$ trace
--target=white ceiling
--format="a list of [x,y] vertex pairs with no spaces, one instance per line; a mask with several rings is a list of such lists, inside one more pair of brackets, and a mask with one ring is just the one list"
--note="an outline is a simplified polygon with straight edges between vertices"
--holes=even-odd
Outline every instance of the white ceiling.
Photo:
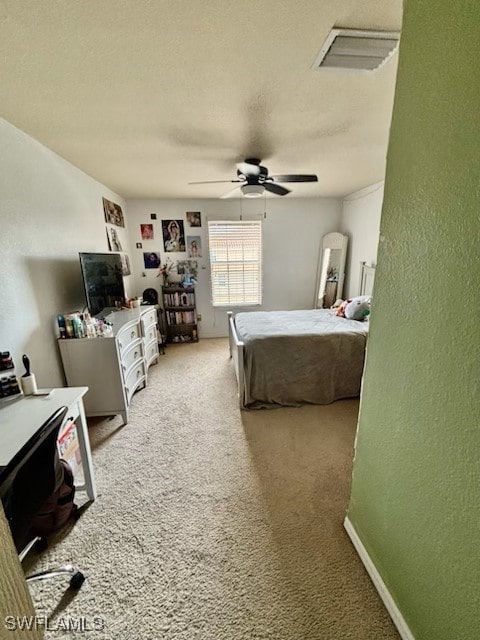
[[310,68],[332,26],[400,31],[402,0],[242,0],[1,0],[0,7],[0,110],[3,117],[124,197],[216,197],[229,190],[231,185],[187,186],[188,181],[231,179],[235,173],[235,162],[248,157],[259,157],[272,173],[318,173],[319,184],[291,184],[294,197],[340,196],[383,179],[398,54],[379,70],[368,75],[345,71],[315,71]]

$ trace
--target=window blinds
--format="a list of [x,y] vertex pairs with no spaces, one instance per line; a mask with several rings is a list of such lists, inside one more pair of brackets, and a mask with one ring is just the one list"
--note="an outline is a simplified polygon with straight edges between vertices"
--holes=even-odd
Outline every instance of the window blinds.
[[261,281],[262,265],[262,221],[208,221],[212,292],[212,306],[231,306],[259,305],[262,301]]

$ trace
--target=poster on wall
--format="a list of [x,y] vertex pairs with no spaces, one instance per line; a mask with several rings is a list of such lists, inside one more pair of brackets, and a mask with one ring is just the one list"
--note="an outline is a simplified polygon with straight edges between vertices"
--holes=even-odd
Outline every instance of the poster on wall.
[[166,252],[185,252],[185,244],[184,225],[183,220],[162,220],[162,229],[164,244],[164,248]]
[[160,252],[144,252],[143,255],[144,261],[144,265],[146,269],[158,269],[160,266]]
[[117,231],[114,227],[109,229],[110,235],[110,250],[116,252],[122,252],[122,248],[118,235]]
[[141,236],[142,240],[153,240],[154,238],[154,229],[153,224],[140,224],[140,226]]
[[177,273],[180,275],[189,275],[195,278],[199,277],[198,276],[198,262],[195,260],[178,260],[176,267]]
[[186,216],[189,227],[201,227],[201,212],[186,212]]
[[119,205],[102,197],[105,220],[106,223],[121,227],[125,227],[123,213],[120,205]]
[[129,259],[128,254],[124,253],[121,253],[120,255],[122,266],[122,275],[125,276],[131,275],[131,271]]
[[188,258],[202,258],[201,243],[201,236],[187,236],[187,240]]

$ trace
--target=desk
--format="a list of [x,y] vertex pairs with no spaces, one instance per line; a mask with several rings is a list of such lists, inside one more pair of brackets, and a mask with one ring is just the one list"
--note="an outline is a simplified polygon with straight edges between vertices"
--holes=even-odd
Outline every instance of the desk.
[[23,396],[17,399],[9,400],[0,406],[0,467],[5,467],[54,412],[61,407],[68,407],[67,418],[77,420],[77,431],[85,483],[81,485],[76,485],[76,491],[85,491],[91,501],[96,499],[96,490],[90,445],[88,432],[83,403],[83,396],[88,392],[88,387],[53,388],[47,396]]

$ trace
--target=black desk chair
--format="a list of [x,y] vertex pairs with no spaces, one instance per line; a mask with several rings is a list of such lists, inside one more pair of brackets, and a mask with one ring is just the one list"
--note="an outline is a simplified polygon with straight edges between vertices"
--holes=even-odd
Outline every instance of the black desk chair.
[[[47,498],[51,495],[63,480],[63,469],[59,463],[57,444],[59,430],[63,423],[68,409],[64,407],[57,410],[6,466],[0,470],[0,497],[21,562],[35,545],[39,546],[43,541],[41,537],[30,535],[33,518]],[[69,564],[26,577],[27,582],[46,579],[64,575],[70,575],[70,587],[78,590],[85,578],[73,565]]]

